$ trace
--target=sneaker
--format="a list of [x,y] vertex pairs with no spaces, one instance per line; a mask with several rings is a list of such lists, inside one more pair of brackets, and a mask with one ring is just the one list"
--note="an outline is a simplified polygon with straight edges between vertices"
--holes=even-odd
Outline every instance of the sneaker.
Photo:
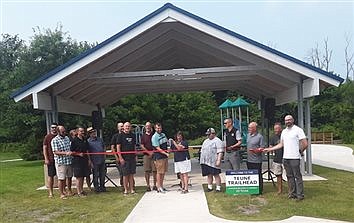
[[207,188],[207,192],[210,192],[214,190],[212,189]]
[[303,195],[302,197],[298,197],[297,196],[296,201],[300,201],[304,200],[304,199]]
[[294,195],[288,195],[288,199],[295,199],[298,198]]
[[150,186],[147,186],[146,191],[146,192],[150,192],[151,190]]
[[166,192],[170,190],[165,189],[167,188],[162,188],[162,190]]
[[153,190],[157,191],[159,189],[155,186],[153,186]]
[[160,188],[156,191],[159,193],[165,193],[167,192],[162,189],[164,188]]
[[216,192],[221,192],[221,189],[216,189]]
[[100,187],[100,192],[106,192],[107,191],[105,187],[101,188]]
[[78,193],[78,197],[86,197],[87,195],[83,193]]

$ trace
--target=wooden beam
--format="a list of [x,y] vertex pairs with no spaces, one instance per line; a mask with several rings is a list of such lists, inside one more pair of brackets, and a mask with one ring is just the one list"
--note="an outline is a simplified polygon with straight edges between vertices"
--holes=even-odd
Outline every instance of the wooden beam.
[[244,66],[237,66],[215,67],[200,68],[182,69],[159,70],[153,71],[138,71],[126,72],[104,73],[98,73],[87,78],[89,79],[99,79],[118,78],[122,78],[127,77],[125,78],[137,77],[141,78],[142,77],[151,77],[160,76],[164,77],[169,76],[191,76],[197,74],[219,73],[228,72],[254,71],[262,68],[254,65],[248,65]]

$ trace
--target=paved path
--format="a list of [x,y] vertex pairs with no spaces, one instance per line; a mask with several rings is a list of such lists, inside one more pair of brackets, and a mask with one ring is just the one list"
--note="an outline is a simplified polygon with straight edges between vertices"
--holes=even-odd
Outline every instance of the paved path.
[[319,165],[347,171],[354,172],[354,159],[353,150],[350,148],[342,146],[336,145],[330,145],[312,144],[312,157],[313,163]]
[[[166,176],[165,185],[170,191],[165,194],[161,194],[154,192],[145,193],[142,198],[135,207],[125,221],[126,223],[147,222],[152,222],[156,223],[161,222],[249,222],[251,221],[230,221],[216,217],[210,214],[209,211],[205,195],[201,185],[205,183],[205,179],[201,177],[199,165],[196,160],[193,160],[192,165],[191,181],[192,185],[190,193],[182,195],[173,184],[177,183],[176,177],[173,173],[172,164],[170,164],[169,174]],[[341,151],[348,149],[329,145],[313,145],[313,155],[314,163],[321,165],[328,165],[331,163],[330,167],[347,170],[352,170],[353,161],[349,163],[351,159],[354,159],[353,154]],[[324,219],[298,216],[292,216],[294,217],[279,221],[266,221],[269,222],[282,222],[286,223],[291,222],[312,222],[343,222]],[[143,177],[136,177],[136,185],[144,185],[144,181]],[[142,176],[142,168],[138,168],[137,176]],[[183,210],[183,215],[179,215],[179,210]],[[155,206],[158,201],[158,207]],[[323,152],[328,150],[331,152]],[[347,157],[351,157],[349,161]]]
[[6,162],[10,162],[21,161],[24,159],[12,159],[10,160],[4,160],[0,161],[0,162],[5,163]]

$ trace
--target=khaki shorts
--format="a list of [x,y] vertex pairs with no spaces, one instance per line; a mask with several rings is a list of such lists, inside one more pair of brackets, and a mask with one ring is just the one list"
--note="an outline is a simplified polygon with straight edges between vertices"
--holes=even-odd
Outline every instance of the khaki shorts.
[[163,174],[167,172],[168,170],[168,159],[166,158],[167,159],[162,159],[156,160],[154,161],[156,168],[158,174]]
[[144,171],[146,172],[151,172],[149,173],[153,172],[151,171],[156,172],[156,169],[155,164],[153,158],[148,156],[149,155],[144,155],[143,159],[143,163]]
[[272,166],[272,170],[276,176],[282,175],[283,171],[283,165],[280,163],[273,162]]
[[57,164],[56,165],[57,176],[59,180],[65,180],[67,178],[73,177],[73,170],[71,165],[67,165]]

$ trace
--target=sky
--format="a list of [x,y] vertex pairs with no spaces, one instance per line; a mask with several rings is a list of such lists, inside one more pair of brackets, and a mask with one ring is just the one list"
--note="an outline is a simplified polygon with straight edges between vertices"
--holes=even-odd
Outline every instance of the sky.
[[73,0],[0,0],[0,33],[5,34],[17,35],[28,43],[33,35],[33,28],[49,29],[55,29],[58,25],[62,25],[65,32],[78,41],[101,42],[115,34],[169,2],[191,13],[259,42],[272,47],[284,53],[304,61],[308,61],[309,52],[318,45],[320,49],[324,48],[323,40],[328,39],[329,49],[333,50],[332,59],[329,69],[345,78],[345,62],[344,51],[346,44],[346,37],[351,39],[350,52],[354,53],[354,0],[334,1],[289,0],[285,1],[275,0],[271,1],[261,0],[248,0],[208,1],[204,0],[178,1],[139,1],[105,0],[99,1]]

